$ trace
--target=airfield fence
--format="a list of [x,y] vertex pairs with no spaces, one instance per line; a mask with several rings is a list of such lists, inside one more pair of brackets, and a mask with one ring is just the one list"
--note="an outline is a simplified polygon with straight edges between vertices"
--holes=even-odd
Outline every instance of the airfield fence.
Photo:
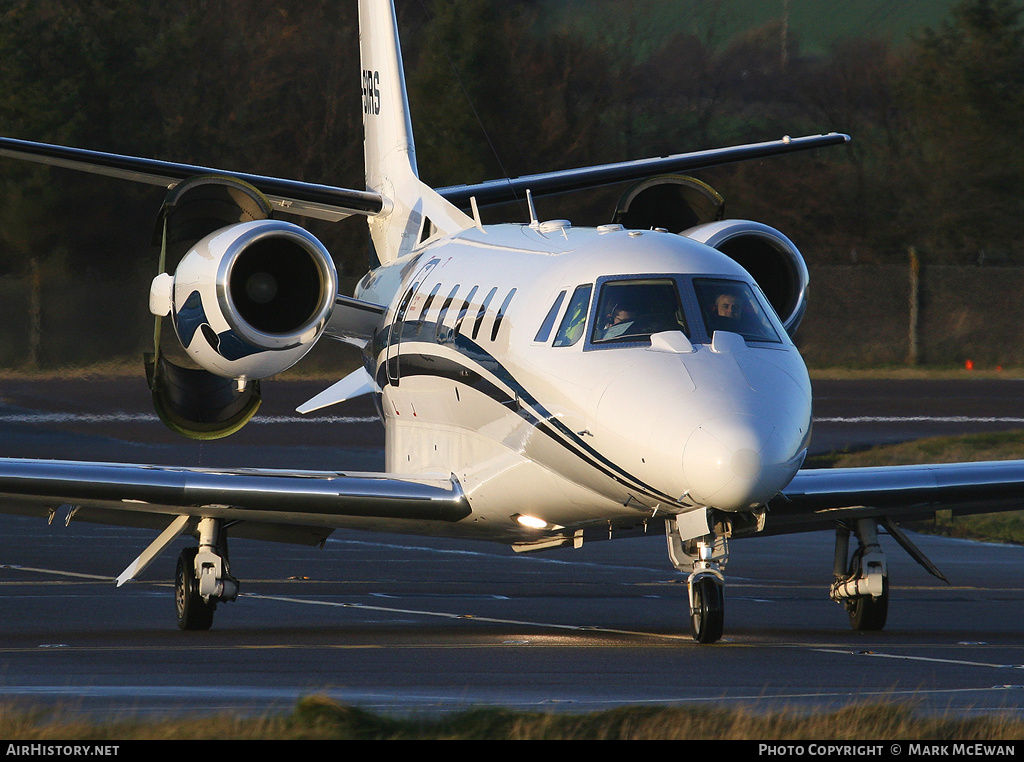
[[974,368],[1023,367],[1024,359],[1024,267],[937,265],[921,267],[915,296],[911,265],[825,265],[811,267],[807,314],[797,334],[797,343],[811,367],[872,367],[906,365],[965,367],[969,362]]
[[[807,313],[795,339],[811,368],[843,367],[866,368],[914,364],[933,367],[962,367],[970,361],[975,368],[1024,367],[1024,266],[929,266],[921,268],[916,300],[912,300],[912,271],[908,265],[811,265]],[[147,310],[148,282],[111,281],[100,276],[72,276],[45,273],[0,279],[0,369],[58,369],[135,358],[151,348],[153,321]]]

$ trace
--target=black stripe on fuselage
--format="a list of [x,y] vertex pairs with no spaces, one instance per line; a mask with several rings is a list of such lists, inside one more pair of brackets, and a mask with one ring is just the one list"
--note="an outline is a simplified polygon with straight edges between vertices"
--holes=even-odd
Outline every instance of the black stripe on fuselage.
[[[470,339],[446,327],[439,329],[436,321],[406,321],[401,327],[401,343],[434,344],[450,348],[463,358],[500,380],[509,390],[503,389],[486,378],[469,364],[438,354],[421,352],[395,353],[377,366],[376,378],[378,388],[400,385],[401,378],[415,376],[431,376],[445,378],[488,396],[498,404],[515,413],[584,462],[625,487],[644,493],[647,497],[677,505],[678,499],[663,493],[629,473],[590,446],[541,405],[494,356]],[[394,351],[387,343],[393,333],[393,325],[387,329],[380,351]],[[399,383],[395,385],[389,377],[388,363],[398,362],[396,377]]]

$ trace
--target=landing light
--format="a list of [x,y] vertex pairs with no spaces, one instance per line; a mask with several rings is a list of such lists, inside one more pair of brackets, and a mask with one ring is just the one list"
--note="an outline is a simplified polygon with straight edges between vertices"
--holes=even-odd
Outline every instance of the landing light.
[[555,529],[559,528],[557,525],[551,524],[540,518],[533,516],[524,515],[520,514],[516,514],[513,518],[521,525],[528,528],[541,530],[542,529]]

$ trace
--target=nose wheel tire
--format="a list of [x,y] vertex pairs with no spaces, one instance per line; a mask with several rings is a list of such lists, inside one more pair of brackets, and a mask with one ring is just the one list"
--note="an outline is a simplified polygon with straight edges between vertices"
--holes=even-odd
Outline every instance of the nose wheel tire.
[[195,573],[195,560],[197,548],[185,548],[180,554],[177,563],[175,579],[175,597],[178,627],[182,630],[208,630],[212,625],[216,603],[204,601],[199,592],[199,583]]
[[718,580],[709,576],[697,578],[692,584],[691,626],[693,635],[695,641],[706,644],[713,643],[720,639],[723,631],[724,621],[724,598],[722,586]]

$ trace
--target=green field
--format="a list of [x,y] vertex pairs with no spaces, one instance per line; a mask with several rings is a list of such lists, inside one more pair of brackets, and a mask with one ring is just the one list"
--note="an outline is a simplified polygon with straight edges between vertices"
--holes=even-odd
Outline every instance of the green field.
[[723,45],[738,34],[781,21],[788,5],[788,31],[803,53],[821,53],[837,40],[857,36],[886,39],[897,43],[925,27],[937,27],[946,17],[955,0],[854,0],[840,3],[828,0],[632,0],[547,0],[541,4],[544,9],[542,24],[549,29],[563,29],[591,40],[600,39],[615,45],[632,44],[637,55],[641,57],[660,46],[670,36],[680,33],[694,34],[717,45]]

